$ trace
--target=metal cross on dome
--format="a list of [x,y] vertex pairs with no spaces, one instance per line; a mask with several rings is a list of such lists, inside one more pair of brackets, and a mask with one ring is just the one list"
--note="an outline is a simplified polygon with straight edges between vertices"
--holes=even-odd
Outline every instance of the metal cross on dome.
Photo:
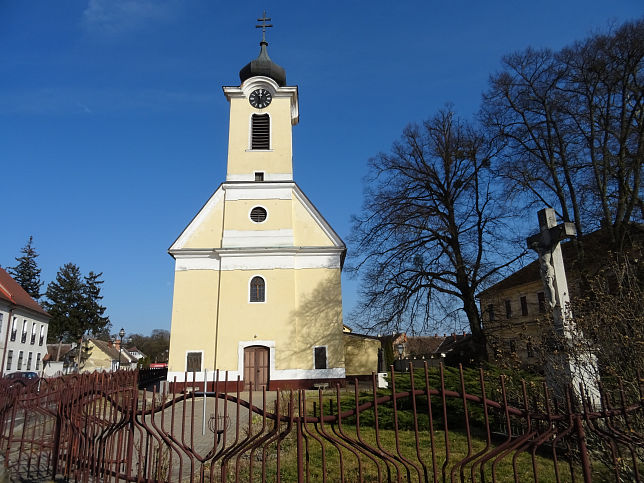
[[268,24],[265,22],[270,21],[271,21],[271,18],[266,17],[266,11],[263,12],[263,17],[257,19],[258,22],[262,22],[262,24],[258,25],[256,25],[256,28],[262,28],[262,42],[266,42],[265,37],[266,28],[270,28],[274,26],[272,24]]

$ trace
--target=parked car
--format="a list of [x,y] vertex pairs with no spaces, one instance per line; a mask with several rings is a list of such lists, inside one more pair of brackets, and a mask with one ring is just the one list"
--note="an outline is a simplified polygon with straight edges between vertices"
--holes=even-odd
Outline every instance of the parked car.
[[11,385],[15,383],[20,383],[26,386],[34,384],[38,382],[40,378],[36,372],[28,371],[18,371],[20,372],[15,372],[5,375],[3,379],[10,381]]

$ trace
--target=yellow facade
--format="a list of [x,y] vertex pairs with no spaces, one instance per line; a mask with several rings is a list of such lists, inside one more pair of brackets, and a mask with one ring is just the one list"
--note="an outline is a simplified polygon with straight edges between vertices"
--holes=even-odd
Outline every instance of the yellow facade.
[[378,352],[381,347],[381,343],[379,339],[346,333],[344,335],[345,357],[345,368],[347,376],[368,375],[377,371],[378,365]]
[[[280,86],[270,77],[255,76],[245,80],[240,87],[225,87],[224,92],[230,103],[230,118],[227,178],[201,209],[168,251],[176,260],[168,379],[183,381],[187,370],[192,371],[187,380],[212,380],[213,370],[227,371],[229,380],[252,378],[271,387],[307,387],[321,380],[337,380],[345,378],[345,355],[342,328],[341,270],[346,247],[292,179],[292,127],[299,121],[297,87]],[[270,120],[270,149],[252,149],[252,115],[268,113]],[[259,109],[250,105],[249,96],[258,89],[269,91],[273,97],[269,106]],[[265,219],[251,218],[254,209],[264,210]],[[252,375],[259,366],[268,376]]]

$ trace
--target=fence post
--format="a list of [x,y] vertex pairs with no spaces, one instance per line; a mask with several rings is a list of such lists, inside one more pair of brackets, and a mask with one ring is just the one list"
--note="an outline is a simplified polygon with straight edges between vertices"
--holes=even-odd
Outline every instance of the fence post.
[[297,459],[298,483],[302,483],[304,480],[303,441],[303,436],[302,423],[306,413],[306,409],[302,410],[302,390],[298,390],[298,407],[297,430]]
[[583,422],[581,417],[578,413],[575,417],[575,423],[577,431],[578,441],[578,445],[580,453],[581,462],[584,480],[584,482],[588,483],[592,482],[592,477],[591,466],[586,443],[586,439],[585,432],[583,426]]

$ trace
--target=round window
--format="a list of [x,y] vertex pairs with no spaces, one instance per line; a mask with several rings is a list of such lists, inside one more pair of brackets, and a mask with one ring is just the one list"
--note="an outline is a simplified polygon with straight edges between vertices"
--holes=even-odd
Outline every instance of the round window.
[[255,207],[251,210],[250,215],[250,217],[253,222],[260,223],[266,220],[267,216],[267,211],[262,207]]

